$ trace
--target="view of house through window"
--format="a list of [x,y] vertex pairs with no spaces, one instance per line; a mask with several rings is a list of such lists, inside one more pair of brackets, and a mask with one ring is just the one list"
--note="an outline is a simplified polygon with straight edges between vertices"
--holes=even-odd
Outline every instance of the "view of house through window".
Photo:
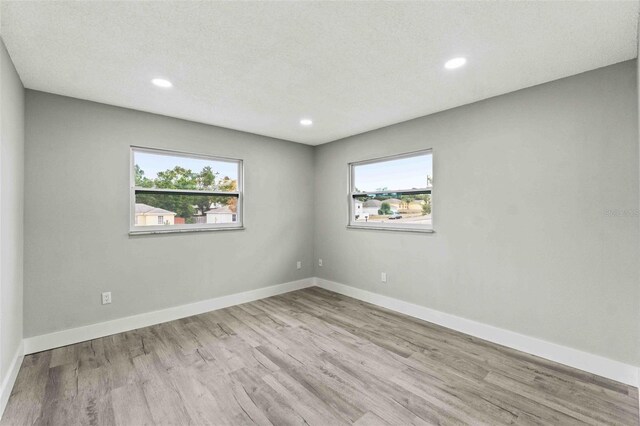
[[242,170],[242,161],[143,148],[132,148],[132,231],[177,230],[241,227]]
[[350,226],[355,227],[384,228],[414,230],[432,230],[432,201],[431,196],[433,171],[431,150],[350,164],[351,183],[350,194]]

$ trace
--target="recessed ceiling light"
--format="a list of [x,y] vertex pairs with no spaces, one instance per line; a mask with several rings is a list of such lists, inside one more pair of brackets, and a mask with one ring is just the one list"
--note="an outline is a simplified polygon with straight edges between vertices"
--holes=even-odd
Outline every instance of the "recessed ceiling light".
[[300,122],[301,125],[306,126],[310,126],[314,123],[313,122],[311,119],[301,119]]
[[153,84],[159,87],[168,88],[173,86],[171,82],[165,79],[157,78],[155,78],[150,81],[153,83]]
[[449,69],[453,69],[458,68],[466,64],[466,58],[462,57],[458,57],[451,59],[445,63],[445,68]]

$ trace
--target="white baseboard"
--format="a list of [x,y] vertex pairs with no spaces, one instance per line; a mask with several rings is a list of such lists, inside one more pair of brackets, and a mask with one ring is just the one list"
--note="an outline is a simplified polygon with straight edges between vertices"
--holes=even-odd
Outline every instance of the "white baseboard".
[[537,356],[572,367],[636,387],[639,387],[639,368],[634,366],[600,356],[489,325],[442,312],[386,296],[316,277],[315,284],[319,287],[398,312],[433,323],[495,343]]
[[[489,341],[633,386],[639,387],[640,376],[638,367],[579,350],[464,318],[386,296],[320,278],[309,278],[262,288],[194,303],[141,314],[24,339],[24,355],[128,331],[211,311],[317,285],[323,288],[458,331]],[[6,403],[20,365],[17,354],[9,374],[5,379],[0,396],[0,403]],[[21,361],[22,351],[19,356]]]
[[183,305],[103,322],[24,339],[24,353],[28,354],[115,334],[191,316],[280,294],[309,287],[314,285],[314,278],[308,278],[300,280],[271,286]]
[[5,376],[2,382],[0,390],[0,418],[2,417],[14,385],[24,357],[24,353],[23,342],[21,341],[17,349],[13,359]]

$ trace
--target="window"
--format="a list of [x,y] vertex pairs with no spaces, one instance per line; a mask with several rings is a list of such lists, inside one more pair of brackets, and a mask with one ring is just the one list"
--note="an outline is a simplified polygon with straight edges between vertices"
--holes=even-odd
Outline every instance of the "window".
[[349,207],[349,227],[375,229],[432,232],[432,185],[433,171],[431,150],[422,151],[349,164],[350,182]]
[[190,231],[242,229],[242,160],[224,158],[136,147],[131,147],[131,208],[130,233],[180,232]]

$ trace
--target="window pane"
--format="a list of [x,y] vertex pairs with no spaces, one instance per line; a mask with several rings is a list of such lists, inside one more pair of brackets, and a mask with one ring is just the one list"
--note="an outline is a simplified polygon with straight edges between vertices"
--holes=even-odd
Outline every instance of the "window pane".
[[167,195],[163,194],[136,194],[135,209],[135,227],[154,226],[175,226],[215,224],[239,224],[237,205],[238,198],[234,196]]
[[397,198],[393,197],[391,193],[386,195],[366,196],[354,196],[352,202],[352,223],[358,224],[365,223],[375,223],[419,225],[432,225],[431,208],[432,206],[430,194],[422,194],[404,195]]
[[354,183],[353,192],[367,192],[382,191],[387,189],[391,190],[412,189],[431,187],[432,171],[432,155],[428,153],[414,156],[358,165],[353,165]]
[[239,163],[235,161],[227,161],[147,152],[134,150],[135,178],[135,186],[150,188],[201,190],[231,192],[238,190],[238,177]]

